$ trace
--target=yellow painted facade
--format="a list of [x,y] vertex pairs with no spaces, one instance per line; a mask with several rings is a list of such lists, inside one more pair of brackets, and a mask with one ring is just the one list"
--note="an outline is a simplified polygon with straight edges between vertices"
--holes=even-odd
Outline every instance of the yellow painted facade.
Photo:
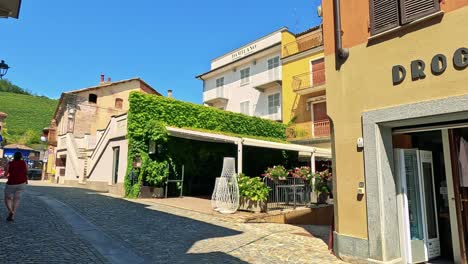
[[[329,54],[325,57],[327,82],[327,111],[334,124],[335,174],[337,178],[335,184],[336,201],[335,216],[336,232],[345,236],[367,239],[368,235],[366,203],[366,198],[359,199],[356,192],[358,184],[365,181],[363,152],[356,149],[356,140],[362,136],[362,114],[366,111],[436,99],[468,94],[468,69],[455,69],[453,62],[453,55],[456,50],[468,46],[467,22],[468,14],[468,6],[444,14],[440,17],[425,21],[396,33],[349,48],[350,55],[338,72],[335,68],[335,54]],[[431,59],[437,54],[444,54],[447,58],[447,68],[443,74],[436,76],[430,72]],[[426,66],[424,79],[412,80],[410,62],[417,59],[423,60]],[[395,64],[405,66],[407,72],[405,81],[395,86],[392,81],[392,68]]]
[[[288,31],[282,33],[282,116],[283,122],[290,125],[290,129],[295,134],[288,139],[293,140],[306,140],[308,144],[317,145],[309,141],[315,137],[312,133],[313,126],[312,121],[312,111],[309,99],[320,96],[324,96],[326,92],[325,90],[326,84],[320,87],[311,89],[311,91],[304,94],[297,93],[293,88],[299,84],[294,79],[296,76],[305,75],[309,76],[311,71],[311,62],[324,57],[323,49],[322,45],[315,46],[309,45],[305,49],[301,50],[301,45],[298,41],[302,38],[308,38],[315,34],[320,33],[320,29],[297,36]],[[329,142],[321,142],[320,147],[330,148]]]

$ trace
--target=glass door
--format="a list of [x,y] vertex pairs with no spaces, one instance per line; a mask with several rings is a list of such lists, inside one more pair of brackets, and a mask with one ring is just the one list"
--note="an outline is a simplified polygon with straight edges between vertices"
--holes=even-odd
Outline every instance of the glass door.
[[432,259],[441,255],[439,234],[438,225],[437,211],[435,189],[433,170],[433,165],[432,152],[428,151],[419,151],[420,161],[420,169],[421,173],[423,198],[423,203],[425,208],[425,212],[424,216],[425,220],[426,244],[428,256],[428,259]]
[[400,230],[403,235],[402,239],[403,253],[406,257],[407,263],[421,263],[440,255],[440,247],[435,195],[432,155],[431,151],[420,151],[416,149],[395,149],[395,165],[398,178],[398,187],[400,199],[398,199],[399,203]]

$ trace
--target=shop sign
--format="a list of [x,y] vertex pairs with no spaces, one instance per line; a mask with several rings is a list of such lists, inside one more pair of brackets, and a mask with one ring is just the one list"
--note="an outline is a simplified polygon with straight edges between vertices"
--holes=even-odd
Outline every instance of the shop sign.
[[236,60],[241,58],[253,52],[257,48],[256,44],[253,44],[236,52],[231,55],[232,56],[232,60]]
[[[468,48],[460,48],[455,51],[452,59],[453,61],[453,65],[456,70],[463,70],[468,67]],[[432,74],[437,76],[444,73],[448,65],[447,59],[445,55],[441,54],[437,54],[432,58],[430,68]],[[411,77],[413,81],[426,78],[425,69],[426,71],[426,65],[424,61],[419,59],[411,62],[410,67]],[[393,84],[397,85],[401,83],[405,80],[406,74],[406,70],[404,66],[400,65],[395,65],[392,69],[392,74]]]

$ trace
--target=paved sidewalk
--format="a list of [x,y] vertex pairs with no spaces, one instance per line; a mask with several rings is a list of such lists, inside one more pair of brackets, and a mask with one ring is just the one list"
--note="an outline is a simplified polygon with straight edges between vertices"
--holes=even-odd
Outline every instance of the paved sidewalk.
[[53,185],[51,186],[30,186],[35,191],[46,194],[68,205],[115,240],[124,242],[127,247],[152,263],[343,263],[328,252],[325,241],[328,236],[328,227],[302,227],[279,224],[248,224],[229,221],[229,219],[149,202],[121,199],[105,194],[100,194],[89,190]]
[[[148,201],[122,199],[88,190],[35,182],[31,183],[23,197],[23,202],[15,224],[6,223],[0,224],[0,242],[2,246],[0,253],[0,263],[104,263],[108,261],[115,262],[107,253],[98,247],[103,244],[98,238],[104,236],[107,242],[135,255],[135,261],[142,260],[149,263],[343,263],[328,252],[326,242],[328,235],[328,228],[307,226],[302,227],[278,224],[250,224],[240,223],[221,217],[158,204]],[[93,230],[102,235],[88,237],[77,231],[77,228],[84,231]],[[0,216],[6,216],[5,209],[1,205]],[[0,183],[0,192],[4,185]],[[78,219],[77,223],[69,220]]]
[[50,210],[49,207],[40,200],[28,193],[24,193],[22,197],[22,202],[17,213],[16,221],[12,223],[5,221],[7,215],[4,203],[4,184],[0,183],[0,263],[4,264],[15,263],[106,263],[105,259],[89,244],[85,242],[78,236],[74,234],[69,226],[64,222],[62,218]]

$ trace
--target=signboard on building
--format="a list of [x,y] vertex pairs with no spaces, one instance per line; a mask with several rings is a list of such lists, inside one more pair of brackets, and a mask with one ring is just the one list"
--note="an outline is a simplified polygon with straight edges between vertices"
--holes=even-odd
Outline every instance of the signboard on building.
[[[436,54],[432,59],[429,67],[432,74],[437,76],[444,73],[449,63],[445,55],[441,54]],[[468,67],[468,48],[463,47],[456,50],[452,57],[453,65],[456,70],[463,70]],[[426,72],[430,70],[426,68],[426,63],[422,60],[418,59],[411,62],[410,65],[410,70],[411,78],[413,81],[425,78],[426,76]],[[398,85],[404,81],[406,76],[406,68],[401,65],[396,65],[392,67],[392,80],[394,85]]]
[[233,53],[232,54],[231,56],[233,61],[241,58],[255,51],[258,45],[254,44],[240,50]]

